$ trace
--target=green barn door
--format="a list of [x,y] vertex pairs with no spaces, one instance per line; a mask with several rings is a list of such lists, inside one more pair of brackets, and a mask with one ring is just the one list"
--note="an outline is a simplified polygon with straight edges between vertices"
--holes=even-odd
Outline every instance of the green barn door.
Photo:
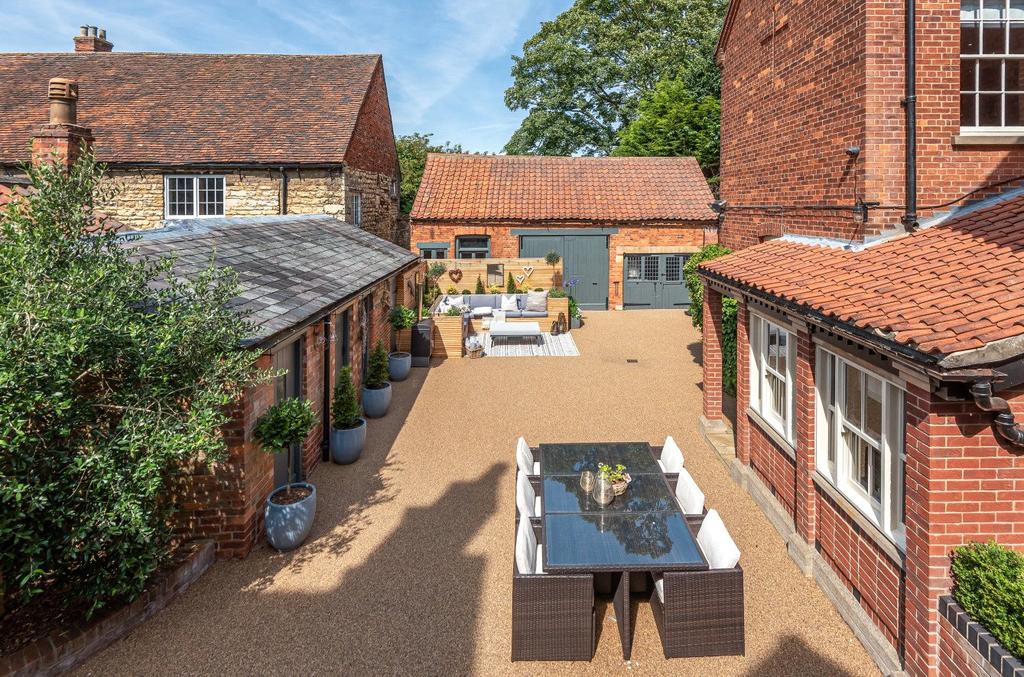
[[683,275],[683,268],[689,255],[683,254],[635,254],[625,256],[623,288],[624,296],[624,309],[688,308],[690,304],[689,294]]
[[520,257],[535,258],[542,258],[551,251],[555,251],[562,257],[565,283],[574,278],[578,281],[572,293],[577,303],[582,309],[597,310],[607,309],[609,280],[608,263],[608,239],[606,235],[559,235],[521,235],[520,240]]

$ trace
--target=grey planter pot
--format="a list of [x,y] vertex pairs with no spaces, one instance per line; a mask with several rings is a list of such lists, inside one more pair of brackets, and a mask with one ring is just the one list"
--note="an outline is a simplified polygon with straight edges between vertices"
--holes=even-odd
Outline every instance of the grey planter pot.
[[412,355],[408,352],[393,352],[389,354],[389,373],[391,381],[402,381],[406,379],[410,372],[412,364]]
[[581,328],[582,324],[582,318],[578,317],[572,317],[570,320],[570,329],[576,329]]
[[364,447],[367,427],[365,419],[360,418],[360,425],[354,428],[342,429],[331,427],[330,432],[330,448],[332,459],[337,464],[350,464],[358,460]]
[[392,396],[392,388],[389,382],[384,388],[376,389],[371,389],[364,387],[362,390],[362,400],[364,415],[368,418],[381,418],[386,414],[390,405]]
[[[310,483],[300,482],[284,486],[271,493],[266,502],[265,513],[265,530],[267,539],[271,546],[280,551],[288,551],[299,547],[307,537],[313,524],[316,508],[316,487]],[[288,486],[309,488],[312,493],[307,497],[299,502],[287,505],[275,505],[270,499],[275,495],[284,491]]]

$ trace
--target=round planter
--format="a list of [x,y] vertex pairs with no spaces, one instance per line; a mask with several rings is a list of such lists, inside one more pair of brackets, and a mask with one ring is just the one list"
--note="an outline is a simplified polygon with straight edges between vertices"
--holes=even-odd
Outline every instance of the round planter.
[[576,329],[581,328],[582,324],[582,318],[578,317],[572,317],[570,321],[570,325],[572,329]]
[[392,397],[392,388],[390,382],[382,388],[378,389],[372,389],[364,387],[362,390],[362,398],[363,410],[366,417],[371,418],[378,418],[382,417],[387,413]]
[[[280,551],[288,551],[299,547],[307,537],[313,524],[316,508],[316,487],[303,481],[289,485],[283,486],[271,493],[266,502],[265,513],[265,530],[267,539],[271,546]],[[286,505],[279,505],[272,502],[274,496],[285,491],[288,486],[311,489],[310,495],[298,502]]]
[[389,354],[389,373],[391,381],[402,381],[406,379],[410,372],[412,364],[412,357],[410,352],[394,352]]
[[360,424],[353,428],[339,429],[332,427],[330,431],[330,447],[332,459],[337,464],[350,464],[358,460],[364,447],[367,427],[365,419],[360,418]]

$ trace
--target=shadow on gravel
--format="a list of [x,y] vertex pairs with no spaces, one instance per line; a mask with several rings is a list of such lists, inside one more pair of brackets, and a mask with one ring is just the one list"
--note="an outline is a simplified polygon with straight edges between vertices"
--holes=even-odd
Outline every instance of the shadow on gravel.
[[819,677],[827,675],[831,677],[853,677],[851,673],[840,664],[818,653],[802,639],[793,635],[783,636],[772,654],[744,674],[751,676],[761,677],[770,675]]

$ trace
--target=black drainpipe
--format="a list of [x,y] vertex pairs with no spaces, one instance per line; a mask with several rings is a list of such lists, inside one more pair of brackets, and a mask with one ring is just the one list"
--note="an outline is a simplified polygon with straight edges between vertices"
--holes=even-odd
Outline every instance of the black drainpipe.
[[907,232],[912,232],[918,228],[917,195],[916,113],[916,15],[915,0],[906,0],[905,53],[905,96],[904,100],[906,133],[905,146],[905,213],[902,219],[903,226]]
[[280,168],[281,176],[279,202],[279,212],[282,216],[288,213],[288,177],[287,170],[283,167]]
[[985,412],[995,412],[993,424],[997,436],[1010,443],[1019,446],[1024,446],[1024,428],[1015,423],[1015,418],[1006,400],[993,395],[993,387],[991,381],[980,381],[972,384],[970,390],[976,405]]
[[330,413],[331,371],[330,367],[331,349],[331,318],[329,314],[323,320],[323,377],[322,428],[323,432],[322,439],[322,461],[326,462],[330,460],[329,440],[330,430]]

